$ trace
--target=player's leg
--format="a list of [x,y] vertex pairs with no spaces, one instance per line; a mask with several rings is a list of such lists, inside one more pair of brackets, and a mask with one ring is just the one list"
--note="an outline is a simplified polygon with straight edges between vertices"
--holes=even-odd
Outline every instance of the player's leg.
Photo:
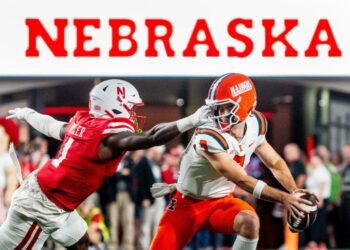
[[42,228],[34,221],[28,218],[16,211],[12,209],[10,209],[6,220],[0,228],[0,249],[41,249],[47,239],[49,235],[42,231]]
[[65,221],[60,228],[52,233],[51,236],[55,241],[66,247],[70,249],[87,249],[89,241],[87,235],[87,225],[85,221],[80,217],[76,211],[72,211],[69,215]]
[[227,234],[232,234],[236,233],[238,235],[234,244],[233,249],[237,250],[244,249],[256,249],[258,239],[260,223],[259,225],[259,219],[254,209],[248,204],[242,200],[229,196],[222,199],[218,200],[217,204],[214,209],[207,222],[207,227],[216,232]]
[[198,203],[192,202],[186,198],[181,195],[183,194],[177,192],[170,201],[161,219],[156,233],[151,243],[150,250],[182,250],[189,241],[198,230],[202,226],[205,221],[207,217],[206,211],[201,213],[201,207]]
[[238,235],[233,246],[233,249],[237,250],[244,249],[256,249],[258,241],[260,224],[259,223],[259,219],[256,213],[252,211],[248,210],[243,210],[236,215],[233,226]]

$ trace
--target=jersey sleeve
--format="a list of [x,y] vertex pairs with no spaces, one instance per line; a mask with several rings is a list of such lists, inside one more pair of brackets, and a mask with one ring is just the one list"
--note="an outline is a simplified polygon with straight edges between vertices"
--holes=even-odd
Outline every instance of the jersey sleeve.
[[127,122],[119,121],[115,121],[117,122],[112,122],[107,125],[103,132],[103,134],[114,134],[127,131],[133,133],[135,133],[135,128],[128,123]]
[[206,128],[198,128],[200,129],[196,129],[195,133],[194,144],[197,152],[198,151],[199,151],[207,153],[214,153],[225,152],[228,148],[228,144],[225,138],[218,132],[214,130]]
[[265,139],[268,128],[268,124],[266,118],[263,113],[258,111],[254,111],[253,113],[257,121],[258,125],[258,138],[257,145],[260,145]]

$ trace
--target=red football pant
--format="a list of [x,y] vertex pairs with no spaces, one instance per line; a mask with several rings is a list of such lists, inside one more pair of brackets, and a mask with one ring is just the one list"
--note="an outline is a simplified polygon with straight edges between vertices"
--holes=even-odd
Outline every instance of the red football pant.
[[156,234],[151,244],[150,250],[182,250],[185,246],[195,234],[195,233],[201,229],[205,229],[224,234],[234,234],[233,223],[236,215],[243,210],[255,211],[250,205],[242,200],[229,195],[222,198],[203,200],[198,200],[183,196],[180,192],[176,192],[170,201],[162,217]]

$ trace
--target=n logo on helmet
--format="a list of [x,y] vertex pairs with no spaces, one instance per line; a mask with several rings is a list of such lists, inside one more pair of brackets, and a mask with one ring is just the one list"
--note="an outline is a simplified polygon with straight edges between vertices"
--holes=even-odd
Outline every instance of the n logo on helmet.
[[125,87],[118,86],[117,89],[117,100],[120,102],[122,102],[123,99],[125,99],[126,92]]

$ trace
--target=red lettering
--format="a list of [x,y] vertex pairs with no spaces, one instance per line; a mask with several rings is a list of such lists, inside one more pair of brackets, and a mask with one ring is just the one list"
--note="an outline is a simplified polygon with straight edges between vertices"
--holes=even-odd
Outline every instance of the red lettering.
[[228,47],[228,48],[227,52],[229,57],[247,57],[253,50],[253,41],[248,37],[237,32],[236,27],[241,24],[248,28],[252,28],[253,23],[251,19],[234,19],[229,23],[228,28],[228,32],[231,37],[244,43],[245,47],[246,48],[242,51],[238,51],[233,47]]
[[[158,56],[158,52],[155,47],[156,40],[160,40],[163,44],[166,52],[166,55],[170,57],[174,57],[175,53],[170,44],[170,38],[172,34],[173,30],[172,24],[168,21],[163,19],[157,19],[149,20],[149,19],[145,21],[145,23],[148,28],[148,47],[145,53],[146,57],[154,57]],[[156,28],[160,26],[164,27],[166,31],[164,35],[156,35]]]
[[[137,50],[137,43],[135,39],[134,40],[133,35],[136,29],[136,26],[134,21],[127,19],[113,19],[109,20],[109,22],[110,27],[111,25],[112,31],[112,47],[110,51],[109,52],[109,56],[114,57],[126,57],[131,56],[135,54]],[[129,49],[125,50],[121,50],[120,45],[120,41],[122,40],[126,40],[130,42],[131,44]],[[130,33],[126,35],[122,35],[120,34],[120,30],[122,26],[126,26],[130,28]]]
[[26,51],[26,57],[39,57],[39,51],[37,48],[37,37],[41,37],[42,39],[54,55],[58,57],[66,57],[68,53],[65,47],[65,29],[67,25],[68,21],[67,19],[55,19],[54,21],[57,31],[56,35],[56,39],[52,38],[42,24],[39,19],[26,19],[26,24],[28,27],[29,42],[29,46]]
[[[317,57],[318,53],[317,46],[322,44],[329,45],[330,48],[328,52],[328,56],[333,57],[341,57],[342,53],[338,46],[329,23],[327,19],[321,19],[318,24],[315,31],[309,46],[307,50],[305,52],[305,56],[308,57]],[[327,35],[327,39],[323,40],[322,41],[320,36],[322,31],[326,32]]]
[[[196,56],[196,52],[194,48],[195,46],[199,44],[203,44],[208,46],[208,49],[206,55],[209,57],[218,57],[219,55],[219,51],[215,46],[215,44],[210,32],[209,28],[205,19],[198,19],[196,23],[192,34],[189,40],[188,44],[186,48],[183,52],[183,56],[186,57],[194,57]],[[199,31],[203,31],[205,35],[205,37],[202,42],[198,38]]]
[[[126,92],[125,87],[117,87],[117,97],[120,98],[125,99],[125,90]],[[119,101],[121,101],[120,99]]]
[[282,42],[286,47],[285,54],[286,57],[296,57],[298,54],[297,50],[294,49],[287,40],[286,36],[294,27],[298,25],[298,20],[294,19],[288,19],[284,21],[285,27],[285,29],[282,33],[277,36],[273,36],[272,33],[272,29],[275,23],[275,20],[271,19],[266,19],[268,20],[263,20],[262,23],[265,28],[265,47],[262,53],[263,57],[273,57],[274,55],[274,51],[272,47],[274,43],[278,42]]
[[86,50],[84,47],[85,42],[93,39],[92,38],[92,37],[87,35],[84,33],[85,27],[90,26],[94,27],[95,28],[99,28],[100,26],[100,20],[98,19],[74,19],[74,24],[76,28],[77,36],[77,46],[75,50],[74,51],[74,56],[77,57],[96,57],[100,56],[100,49],[98,48],[94,48],[90,50]]

